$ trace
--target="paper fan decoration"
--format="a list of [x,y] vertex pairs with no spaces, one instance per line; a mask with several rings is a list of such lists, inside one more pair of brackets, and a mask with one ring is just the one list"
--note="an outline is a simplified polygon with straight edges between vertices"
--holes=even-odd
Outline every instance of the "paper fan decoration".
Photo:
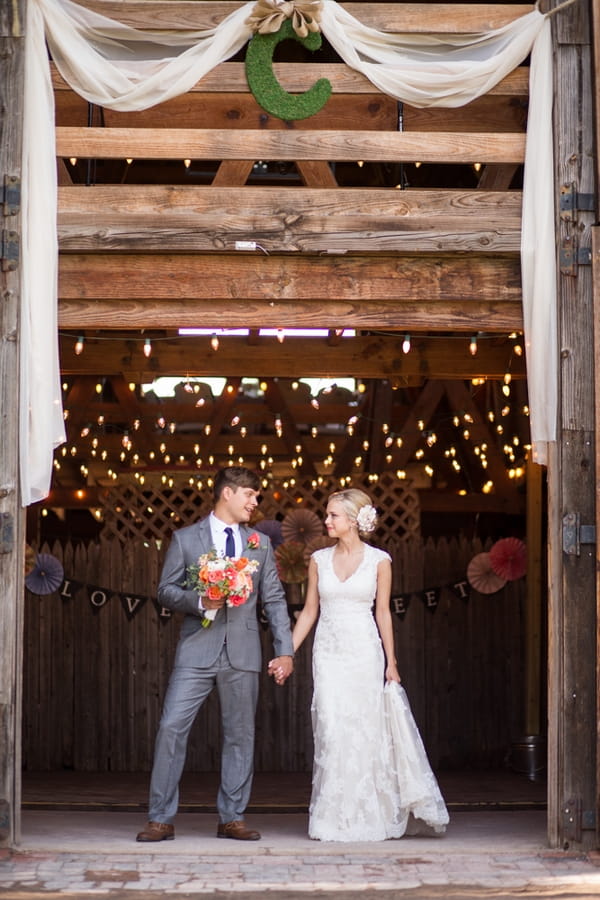
[[474,589],[483,594],[491,594],[496,592],[506,585],[506,580],[495,573],[491,565],[490,554],[486,552],[482,552],[473,557],[467,567],[467,578],[470,584]]
[[312,511],[304,509],[297,509],[290,512],[285,516],[281,524],[283,537],[287,541],[297,541],[305,544],[318,537],[323,536],[323,524],[319,517]]
[[53,593],[59,586],[62,582],[64,578],[64,572],[63,567],[59,560],[50,554],[41,553],[37,555],[35,564],[33,568],[25,578],[25,583],[28,589],[33,593],[40,595],[45,595]]
[[525,575],[527,568],[527,557],[526,546],[524,542],[514,537],[508,537],[497,541],[489,550],[490,560],[493,571],[499,576],[509,581],[518,579]]
[[256,523],[256,530],[270,537],[273,547],[275,548],[280,545],[283,541],[281,522],[275,519],[264,519]]
[[306,544],[304,548],[304,558],[307,565],[313,552],[319,549],[332,546],[336,543],[336,540],[326,535],[321,536],[313,539]]
[[284,582],[289,584],[300,583],[304,582],[307,576],[307,565],[304,558],[304,552],[305,546],[302,542],[296,541],[286,541],[278,546],[275,551],[275,554],[279,577]]

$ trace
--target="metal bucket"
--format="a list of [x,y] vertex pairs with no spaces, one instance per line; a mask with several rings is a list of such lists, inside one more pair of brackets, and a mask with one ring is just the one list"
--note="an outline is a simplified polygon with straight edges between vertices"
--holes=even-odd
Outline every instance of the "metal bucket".
[[532,781],[541,780],[545,775],[547,764],[547,746],[546,737],[539,735],[527,735],[511,745],[510,764],[513,771],[526,775]]

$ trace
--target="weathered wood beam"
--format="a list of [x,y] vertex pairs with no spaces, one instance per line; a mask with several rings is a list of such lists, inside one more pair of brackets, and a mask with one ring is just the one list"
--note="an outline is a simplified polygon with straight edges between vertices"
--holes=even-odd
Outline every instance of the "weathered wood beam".
[[[297,63],[273,63],[274,74],[284,90],[292,93],[303,92],[310,88],[319,77],[329,79],[333,94],[374,94],[376,90],[371,82],[363,75],[343,63]],[[215,67],[190,89],[186,96],[197,92],[234,93],[249,93],[249,88],[246,76],[244,63],[233,63],[225,62]],[[528,96],[529,78],[529,68],[524,66],[516,69],[488,91],[487,96],[515,96],[524,97]],[[60,107],[65,101],[59,94],[69,94],[77,104],[87,110],[87,102],[73,91],[57,70],[55,65],[51,64],[52,83]],[[165,108],[172,102],[168,101],[158,106]],[[127,112],[120,116],[128,116]]]
[[[379,301],[390,310],[404,301],[418,300],[426,306],[433,302],[470,304],[479,301],[521,303],[520,263],[515,257],[465,255],[416,257],[404,256],[278,256],[252,252],[201,256],[196,254],[61,254],[59,268],[59,299],[64,300],[166,300],[178,306],[183,300],[210,301],[219,324],[229,327],[227,316],[241,303],[251,318],[253,301],[268,301],[274,314],[260,322],[260,327],[289,325],[288,321],[276,321],[278,304],[307,300],[325,301],[333,310],[337,300],[356,308],[371,301]],[[332,322],[320,327],[350,327],[343,317]],[[126,324],[107,321],[103,327],[128,328]],[[198,324],[208,328],[213,324],[199,319]],[[142,318],[136,327],[146,324]]]
[[[373,89],[372,94],[336,94],[331,96],[322,110],[305,119],[287,121],[267,114],[250,93],[199,93],[184,94],[162,104],[137,112],[119,112],[104,108],[103,116],[105,128],[193,128],[238,130],[242,129],[315,131],[323,129],[334,130],[398,130],[398,106],[396,100]],[[85,125],[86,121],[63,121],[58,108],[56,125],[67,126]],[[503,105],[496,96],[491,102],[501,108],[513,98],[506,98]],[[497,122],[498,116],[488,116],[491,123]],[[452,126],[441,130],[463,130]],[[506,127],[498,130],[520,130]],[[509,122],[515,114],[509,114]],[[473,111],[471,121],[476,117]],[[494,126],[487,131],[495,131]],[[475,130],[470,127],[464,130]]]
[[[521,4],[387,3],[350,3],[339,4],[364,24],[387,32],[444,33],[487,31],[502,26],[533,10],[532,4]],[[136,28],[151,30],[195,30],[214,27],[229,14],[242,6],[243,2],[220,0],[214,2],[187,0],[164,0],[150,4],[144,0],[79,0],[81,5]]]
[[323,300],[288,301],[207,299],[148,300],[114,299],[73,299],[60,300],[58,312],[59,327],[70,329],[135,328],[224,327],[230,328],[259,327],[333,328],[341,326],[366,330],[379,329],[409,331],[447,331],[478,332],[484,327],[491,332],[510,332],[524,329],[521,303],[502,300],[483,300],[455,301],[433,300],[369,301],[331,301],[325,306]]
[[113,254],[61,254],[59,272],[59,327],[78,330],[82,328],[119,329],[199,327],[289,327],[428,330],[505,332],[522,329],[520,265],[516,257],[464,255],[416,257],[270,256],[259,253],[200,256],[196,254]]
[[[366,252],[477,252],[518,253],[520,248],[521,192],[488,191],[356,189],[247,188],[242,192],[235,188],[214,188],[218,178],[222,184],[221,167],[211,187],[123,185],[59,188],[58,238],[61,251],[200,251],[235,249],[236,241],[254,241],[270,252],[321,252],[344,250]],[[244,162],[239,183],[246,178],[252,165]],[[326,163],[305,164],[324,166],[335,184],[335,180]],[[319,181],[320,173],[307,173]]]
[[252,171],[254,160],[222,160],[212,181],[212,187],[229,186],[234,186],[238,187],[244,185]]
[[524,161],[525,135],[520,133],[411,132],[319,131],[317,140],[311,131],[274,131],[202,129],[97,128],[58,126],[56,130],[56,155],[67,158],[126,159],[249,159],[362,161],[420,161],[426,163],[520,163]]
[[[402,104],[402,127],[398,128],[399,104],[395,99],[377,91],[372,85],[370,93],[333,93],[323,109],[306,119],[286,121],[267,113],[247,90],[234,93],[223,89],[221,93],[192,91],[141,111],[122,112],[104,108],[102,125],[108,128],[193,128],[199,126],[210,128],[277,130],[373,130],[431,132],[517,132],[526,130],[526,100],[520,96],[505,92],[485,95],[457,108],[426,107],[421,109]],[[56,91],[56,125],[63,127],[88,126],[88,103],[72,91]],[[317,79],[321,67],[315,65],[313,79]]]

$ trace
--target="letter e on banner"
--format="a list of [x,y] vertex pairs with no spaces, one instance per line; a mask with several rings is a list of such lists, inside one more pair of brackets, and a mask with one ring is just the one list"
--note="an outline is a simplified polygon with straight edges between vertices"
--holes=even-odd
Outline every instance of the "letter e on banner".
[[394,613],[402,619],[403,619],[406,614],[409,604],[409,597],[406,595],[398,595],[392,597],[390,602]]

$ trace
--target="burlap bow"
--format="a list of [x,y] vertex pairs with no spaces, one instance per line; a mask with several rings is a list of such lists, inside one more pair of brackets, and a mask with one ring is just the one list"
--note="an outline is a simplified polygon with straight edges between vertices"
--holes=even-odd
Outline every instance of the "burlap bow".
[[318,32],[320,28],[319,24],[321,13],[321,0],[258,0],[250,17],[245,21],[255,33],[265,34],[278,32],[285,20],[292,18],[292,26],[298,37],[305,38],[309,32]]

